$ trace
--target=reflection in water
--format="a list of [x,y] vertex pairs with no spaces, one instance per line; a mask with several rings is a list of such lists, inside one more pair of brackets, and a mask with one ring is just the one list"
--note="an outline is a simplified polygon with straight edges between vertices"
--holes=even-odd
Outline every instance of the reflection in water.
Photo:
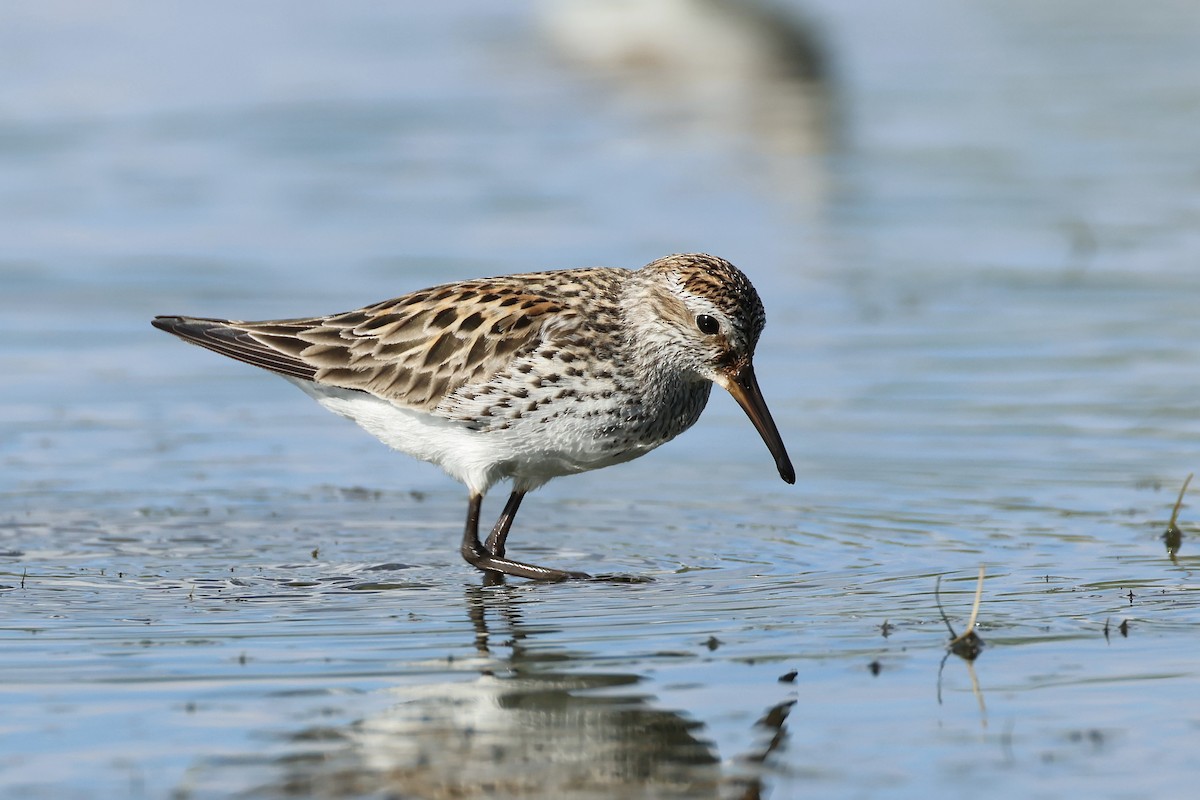
[[[654,708],[650,697],[635,690],[642,677],[634,674],[575,672],[571,652],[529,646],[536,631],[523,623],[514,591],[498,587],[469,589],[466,600],[480,658],[461,679],[388,689],[392,705],[334,735],[342,744],[313,758],[286,758],[286,778],[268,792],[299,796],[342,796],[381,793],[391,796],[445,797],[522,796],[570,797],[597,796],[716,797],[721,789],[721,770],[712,746],[700,737],[700,724],[676,712]],[[297,744],[330,736],[307,729],[296,734]],[[500,645],[489,629],[495,615],[501,624]],[[508,657],[497,656],[497,649],[508,649]],[[776,728],[782,738],[782,718]]]

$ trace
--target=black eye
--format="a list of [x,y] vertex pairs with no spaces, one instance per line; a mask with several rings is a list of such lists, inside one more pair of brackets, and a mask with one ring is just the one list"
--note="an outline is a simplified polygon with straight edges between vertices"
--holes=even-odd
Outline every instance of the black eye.
[[696,317],[696,324],[701,333],[708,335],[712,335],[718,333],[720,328],[718,321],[712,316],[705,314],[701,314]]

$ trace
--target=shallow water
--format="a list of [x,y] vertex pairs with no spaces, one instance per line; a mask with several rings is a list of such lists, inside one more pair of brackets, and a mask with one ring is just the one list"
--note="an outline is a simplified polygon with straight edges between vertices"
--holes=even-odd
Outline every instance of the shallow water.
[[[653,14],[584,52],[564,6],[259,5],[205,10],[52,3],[3,12],[5,116],[0,124],[0,282],[0,610],[0,795],[7,797],[670,797],[1189,796],[1195,780],[1200,612],[1190,503],[1182,508],[1183,550],[1172,560],[1160,538],[1200,440],[1194,385],[1200,217],[1199,18],[1187,2],[1004,4],[813,3],[793,8],[828,60],[817,88],[762,60],[760,21],[699,14],[668,21],[684,66],[629,56],[628,42],[663,38]],[[456,556],[466,492],[434,469],[390,452],[282,382],[169,339],[147,325],[155,312],[265,317],[336,311],[451,278],[598,263],[634,266],[679,249],[718,252],[744,267],[764,295],[769,317],[756,368],[800,478],[788,488],[735,403],[717,395],[696,429],[638,462],[553,483],[527,500],[510,539],[513,554],[556,566],[651,577],[649,584],[484,585]],[[946,653],[949,625],[965,629],[980,564],[986,565],[978,632],[988,644],[973,665]],[[715,74],[685,59],[695,49],[714,54]]]

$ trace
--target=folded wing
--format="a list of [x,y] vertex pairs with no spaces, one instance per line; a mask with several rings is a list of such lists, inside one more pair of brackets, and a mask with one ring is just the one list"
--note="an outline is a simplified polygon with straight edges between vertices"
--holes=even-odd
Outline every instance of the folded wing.
[[158,316],[151,324],[189,342],[246,363],[289,377],[369,393],[410,408],[430,410],[463,384],[486,379],[538,345],[546,322],[563,310],[559,302],[526,284],[503,277],[435,287],[354,311],[323,317],[252,322],[180,316]]

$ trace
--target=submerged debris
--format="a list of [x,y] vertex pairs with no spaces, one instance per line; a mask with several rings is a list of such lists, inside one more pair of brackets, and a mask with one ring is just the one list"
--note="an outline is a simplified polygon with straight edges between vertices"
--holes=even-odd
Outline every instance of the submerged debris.
[[788,700],[770,707],[765,714],[754,723],[755,728],[770,737],[750,751],[739,756],[734,760],[743,765],[753,767],[750,774],[734,776],[729,780],[729,786],[736,791],[738,800],[763,800],[765,787],[763,768],[773,754],[781,750],[787,737],[787,720],[797,700]]

